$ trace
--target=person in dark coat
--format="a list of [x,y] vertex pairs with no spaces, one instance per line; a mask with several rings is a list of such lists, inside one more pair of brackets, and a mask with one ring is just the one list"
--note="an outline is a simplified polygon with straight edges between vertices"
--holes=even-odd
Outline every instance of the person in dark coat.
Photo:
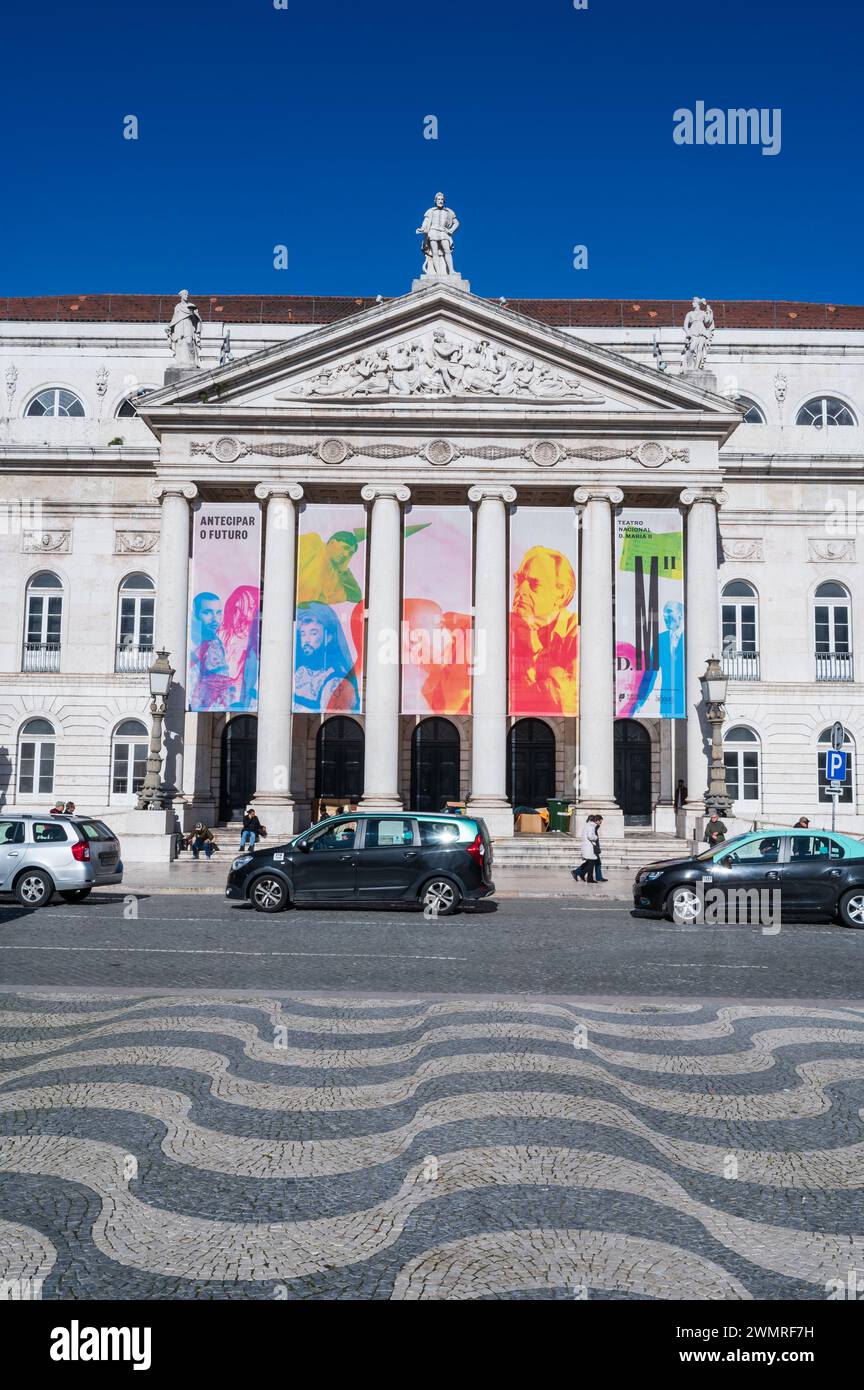
[[261,833],[262,828],[261,823],[253,807],[249,806],[244,816],[239,848],[254,848],[256,842]]
[[601,854],[601,848],[599,832],[603,819],[602,814],[595,816],[595,828],[596,832],[594,845],[596,858],[595,860],[594,881],[599,883],[608,881],[602,873]]

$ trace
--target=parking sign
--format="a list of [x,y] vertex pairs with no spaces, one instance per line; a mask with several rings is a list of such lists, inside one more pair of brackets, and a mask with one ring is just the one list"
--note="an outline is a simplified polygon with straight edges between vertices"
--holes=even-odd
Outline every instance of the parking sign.
[[826,780],[831,781],[845,781],[847,770],[847,752],[832,749],[826,753]]

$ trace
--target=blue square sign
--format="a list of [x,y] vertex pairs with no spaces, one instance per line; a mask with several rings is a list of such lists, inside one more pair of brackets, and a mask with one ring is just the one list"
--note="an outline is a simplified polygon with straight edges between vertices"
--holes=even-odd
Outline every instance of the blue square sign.
[[847,770],[847,752],[832,749],[826,753],[826,780],[831,781],[845,781]]

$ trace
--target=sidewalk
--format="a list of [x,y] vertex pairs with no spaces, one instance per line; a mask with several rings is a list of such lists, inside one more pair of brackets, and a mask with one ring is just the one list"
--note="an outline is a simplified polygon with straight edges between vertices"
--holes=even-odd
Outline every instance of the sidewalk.
[[[540,871],[520,869],[496,869],[493,865],[493,876],[496,886],[495,896],[501,898],[565,897],[588,902],[600,899],[632,899],[633,872],[628,870],[611,870],[608,875],[608,882],[594,886],[575,882],[567,869],[550,867]],[[169,865],[125,864],[122,891],[146,894],[197,893],[224,894],[225,882],[233,856],[222,852],[208,861],[202,858],[197,861],[185,854]]]

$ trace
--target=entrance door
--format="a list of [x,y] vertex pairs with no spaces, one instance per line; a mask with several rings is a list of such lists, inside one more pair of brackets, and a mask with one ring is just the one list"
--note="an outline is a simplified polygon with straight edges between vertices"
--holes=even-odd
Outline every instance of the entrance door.
[[220,793],[220,820],[233,821],[241,820],[247,807],[254,798],[257,774],[257,717],[250,715],[241,715],[230,719],[223,730]]
[[647,730],[637,721],[621,719],[615,721],[614,734],[614,787],[615,797],[624,814],[625,824],[650,824],[651,814],[651,741]]
[[326,798],[343,803],[359,802],[363,792],[364,731],[355,720],[345,717],[332,717],[323,722],[318,732],[316,744],[315,798]]
[[438,717],[425,719],[416,726],[412,736],[411,786],[411,807],[419,811],[440,811],[447,801],[458,801],[460,789],[459,767],[460,755],[460,742],[458,730],[451,721]]
[[512,805],[540,806],[555,795],[555,737],[548,724],[538,719],[525,718],[517,721],[508,732],[507,755],[507,795]]

